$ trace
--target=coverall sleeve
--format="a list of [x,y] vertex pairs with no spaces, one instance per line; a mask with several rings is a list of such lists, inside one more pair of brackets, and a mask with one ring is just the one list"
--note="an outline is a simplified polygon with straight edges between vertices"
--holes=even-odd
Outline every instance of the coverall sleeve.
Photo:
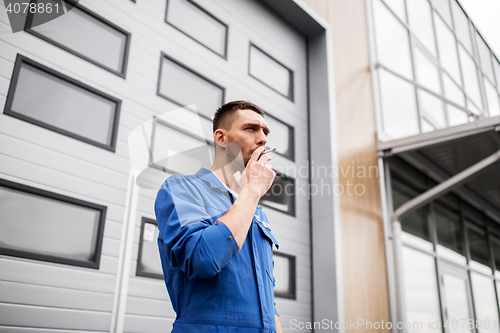
[[205,278],[210,278],[218,274],[238,251],[238,246],[231,232],[223,222],[218,223],[217,218],[226,213],[222,213],[217,216],[210,216],[200,193],[193,183],[185,178],[172,176],[162,186],[158,193],[155,204],[155,212],[160,233],[158,242],[160,252],[164,251],[163,253],[172,267],[178,267],[187,275],[188,279]]

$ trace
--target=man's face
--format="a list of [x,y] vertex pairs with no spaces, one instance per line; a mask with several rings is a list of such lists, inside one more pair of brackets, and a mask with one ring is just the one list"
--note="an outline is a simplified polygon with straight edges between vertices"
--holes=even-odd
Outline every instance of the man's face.
[[251,110],[237,110],[234,116],[230,130],[227,131],[228,141],[227,153],[230,161],[237,157],[241,150],[244,166],[246,166],[253,152],[260,146],[266,146],[269,129],[263,117],[259,114]]

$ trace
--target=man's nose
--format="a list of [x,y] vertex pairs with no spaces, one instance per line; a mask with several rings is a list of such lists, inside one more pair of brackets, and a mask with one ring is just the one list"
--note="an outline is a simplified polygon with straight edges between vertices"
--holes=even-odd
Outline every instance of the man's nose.
[[260,133],[257,139],[257,145],[261,146],[265,146],[267,143],[267,136],[262,132],[264,131],[260,131]]

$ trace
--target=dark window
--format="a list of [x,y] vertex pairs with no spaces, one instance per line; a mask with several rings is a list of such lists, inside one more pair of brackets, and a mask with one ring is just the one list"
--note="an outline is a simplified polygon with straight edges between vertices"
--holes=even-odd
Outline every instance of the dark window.
[[274,270],[275,286],[274,290],[275,296],[287,298],[296,299],[296,260],[295,256],[278,252],[273,252],[274,266]]
[[438,200],[434,205],[435,209],[434,212],[436,227],[438,242],[438,244],[443,246],[443,247],[464,256],[464,246],[463,233],[459,213],[449,208]]
[[274,181],[270,188],[262,198],[260,199],[259,204],[263,206],[270,207],[293,216],[295,216],[295,179],[286,176],[277,172]]
[[15,66],[4,113],[35,124],[106,149],[114,151],[116,144],[116,138],[121,101],[33,61],[18,54]]
[[281,155],[293,161],[295,160],[294,151],[294,128],[291,126],[267,113],[265,119],[268,125],[271,130],[267,138],[268,142],[267,146],[269,147],[276,148],[276,152]]
[[194,174],[202,167],[210,169],[215,151],[211,141],[207,140],[207,138],[202,136],[205,133],[194,133],[180,128],[160,119],[156,118],[153,124],[153,135],[151,152],[152,160],[151,165],[159,169],[170,173],[189,174]]
[[130,41],[130,33],[127,32],[85,8],[79,5],[74,5],[70,2],[63,1],[62,3],[66,6],[68,12],[45,23],[48,14],[28,11],[26,27],[26,31],[78,56],[123,77],[125,77],[127,59]]
[[477,228],[467,227],[467,235],[469,247],[471,261],[474,261],[487,266],[487,267],[491,267],[488,250],[488,244],[485,232],[483,231],[475,230]]
[[100,255],[106,211],[106,207],[54,193],[0,179],[0,253],[6,255],[85,267],[99,268]]
[[293,85],[293,71],[288,68],[254,45],[250,43],[249,62],[249,74],[274,90],[293,101],[294,98],[293,93],[294,86]]
[[142,276],[163,279],[162,267],[157,242],[159,231],[155,220],[142,217],[139,245],[139,249],[137,263],[136,276]]
[[172,26],[198,42],[209,49],[225,58],[227,55],[227,43],[228,27],[222,22],[192,1],[186,0],[168,0],[165,21]]
[[[431,236],[427,217],[428,215],[428,207],[423,207],[408,214],[400,221],[403,231],[423,239],[427,241],[431,242]],[[412,188],[407,184],[397,178],[396,176],[392,175],[392,191],[393,207],[395,211],[401,206],[415,197],[420,193],[417,190]]]
[[195,105],[197,112],[210,120],[217,109],[223,104],[224,98],[224,89],[211,81],[174,60],[162,53],[159,78],[158,83],[157,94],[181,106]]
[[[491,241],[495,267],[496,272],[497,276],[500,272],[500,237],[491,237],[492,243]],[[500,289],[499,292],[500,294]]]

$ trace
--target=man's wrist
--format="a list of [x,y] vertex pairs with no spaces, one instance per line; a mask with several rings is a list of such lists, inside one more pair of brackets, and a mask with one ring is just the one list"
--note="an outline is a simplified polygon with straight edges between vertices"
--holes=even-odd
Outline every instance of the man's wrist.
[[259,203],[258,202],[262,196],[259,190],[255,190],[246,186],[242,189],[242,190],[239,196],[240,197],[242,197],[242,199],[246,199],[254,201],[257,203]]

